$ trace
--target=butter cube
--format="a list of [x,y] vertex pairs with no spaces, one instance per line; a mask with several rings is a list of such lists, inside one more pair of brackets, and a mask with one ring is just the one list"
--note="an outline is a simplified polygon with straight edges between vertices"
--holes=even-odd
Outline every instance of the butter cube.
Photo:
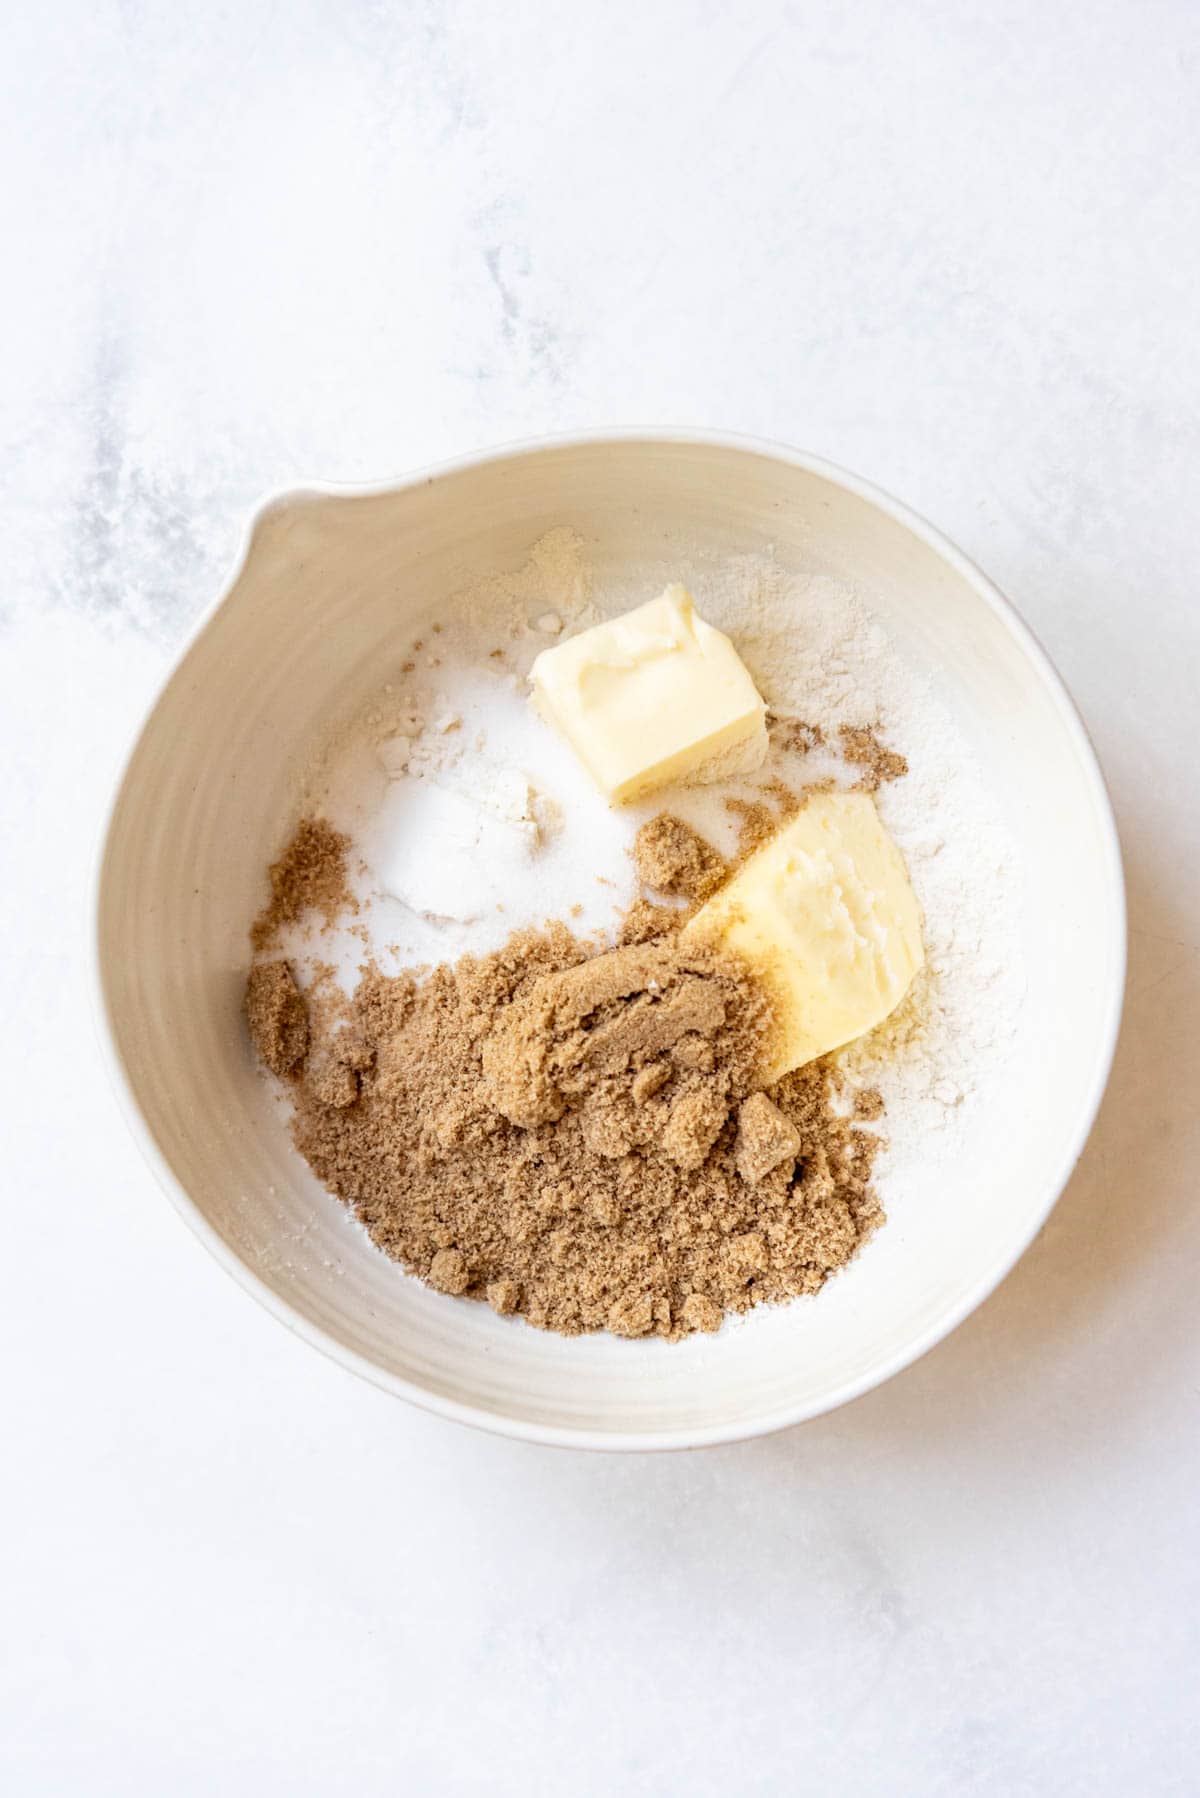
[[766,755],[765,705],[730,640],[696,615],[690,593],[676,583],[656,599],[539,653],[530,674],[537,709],[565,738],[602,791],[615,803],[626,803],[672,781],[689,778],[721,778],[760,766]]
[[769,1081],[852,1040],[878,1025],[900,1002],[924,960],[920,910],[899,851],[883,827],[873,800],[864,793],[840,792],[812,796],[798,815],[753,855],[687,925],[684,936],[715,943],[740,956],[763,981],[774,998],[781,1032],[765,1076]]

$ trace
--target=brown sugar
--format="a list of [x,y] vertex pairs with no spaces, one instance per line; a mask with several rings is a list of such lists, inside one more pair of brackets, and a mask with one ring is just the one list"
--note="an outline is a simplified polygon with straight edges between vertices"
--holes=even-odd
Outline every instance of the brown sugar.
[[855,785],[861,790],[874,793],[882,783],[903,777],[908,771],[908,762],[904,756],[888,748],[881,743],[874,727],[842,725],[839,732],[843,757],[846,761],[861,767],[863,771]]
[[[307,1058],[293,1063],[296,1143],[318,1176],[354,1210],[379,1248],[443,1292],[485,1301],[500,1313],[568,1334],[602,1329],[671,1339],[717,1328],[724,1314],[818,1290],[882,1219],[869,1174],[878,1139],[835,1111],[830,1074],[820,1062],[790,1075],[764,1095],[756,1076],[774,1024],[766,998],[740,963],[685,945],[674,932],[600,953],[560,924],[515,935],[500,952],[438,967],[426,977],[365,972],[347,1010],[314,1003]],[[262,968],[270,962],[251,972],[255,992],[267,991]],[[265,1060],[275,1039],[255,1031]]]
[[725,809],[738,820],[738,857],[742,860],[746,859],[767,842],[778,830],[778,820],[770,807],[761,801],[730,797],[724,801]]
[[800,1133],[790,1117],[760,1090],[750,1095],[739,1107],[737,1136],[735,1143],[735,1162],[739,1175],[747,1184],[755,1185],[786,1162],[793,1168],[801,1147]]
[[310,1039],[307,1007],[286,961],[277,959],[253,965],[248,976],[245,998],[245,1013],[252,1042],[259,1056],[272,1071],[281,1076],[289,1075],[305,1057]]
[[[816,1291],[883,1218],[869,1178],[881,1139],[868,1127],[883,1111],[877,1092],[859,1092],[847,1117],[828,1065],[815,1062],[762,1089],[774,1023],[768,997],[742,963],[683,938],[678,927],[732,870],[715,849],[680,819],[664,814],[641,828],[633,854],[640,880],[664,901],[638,898],[620,923],[616,948],[598,948],[560,923],[516,933],[499,952],[389,977],[368,965],[348,999],[323,963],[306,996],[278,956],[251,968],[245,1006],[252,1042],[266,1065],[293,1085],[295,1142],[319,1178],[353,1210],[380,1249],[443,1293],[486,1301],[496,1312],[567,1334],[598,1330],[673,1338],[716,1329],[726,1314]],[[328,921],[354,902],[347,883],[348,841],[322,819],[306,819],[271,872],[272,899],[251,932],[256,949],[271,949],[281,928],[313,909]],[[806,798],[777,782],[742,806],[743,851],[770,835]],[[858,737],[843,746],[851,761],[867,752]]]
[[269,867],[271,898],[251,928],[251,943],[256,950],[272,948],[282,927],[298,921],[309,909],[317,911],[329,925],[343,909],[358,911],[357,902],[349,888],[346,857],[351,842],[322,818],[304,818],[280,858]]
[[655,904],[644,898],[638,898],[626,912],[619,926],[619,942],[625,944],[646,942],[680,929],[690,916],[691,908],[682,909]]
[[664,894],[698,903],[708,898],[725,879],[728,871],[724,860],[710,844],[685,822],[669,813],[661,813],[641,826],[634,842],[633,857],[638,873],[645,885]]
[[825,744],[825,734],[820,726],[793,716],[779,715],[771,720],[769,728],[770,740],[775,747],[786,752],[798,754],[808,754]]
[[307,1073],[308,1087],[321,1104],[340,1109],[354,1103],[359,1095],[359,1081],[356,1071],[332,1051],[323,1055]]
[[881,1093],[876,1088],[863,1088],[855,1094],[853,1102],[853,1113],[856,1118],[865,1121],[874,1121],[883,1116],[885,1109],[884,1101]]

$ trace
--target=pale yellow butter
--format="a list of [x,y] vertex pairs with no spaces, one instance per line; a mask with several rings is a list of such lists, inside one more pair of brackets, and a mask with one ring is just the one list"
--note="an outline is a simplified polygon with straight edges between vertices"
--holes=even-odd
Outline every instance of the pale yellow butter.
[[697,913],[684,933],[719,943],[739,955],[758,973],[775,997],[781,1032],[767,1076],[773,1079],[860,1036],[881,1022],[899,1004],[924,960],[920,910],[899,850],[886,832],[871,798],[862,793],[832,793],[812,796],[798,815],[750,858],[732,880]]
[[703,775],[711,762],[714,777],[749,771],[763,762],[767,746],[764,703],[730,639],[697,616],[688,590],[676,583],[653,601],[543,651],[533,663],[530,677],[539,711],[566,739],[602,791],[616,803],[628,802],[672,781]]

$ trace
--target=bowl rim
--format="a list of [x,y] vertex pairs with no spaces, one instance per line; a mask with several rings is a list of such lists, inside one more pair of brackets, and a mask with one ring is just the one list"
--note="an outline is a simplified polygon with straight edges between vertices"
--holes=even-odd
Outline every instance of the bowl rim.
[[[1071,1177],[1093,1128],[1110,1076],[1121,1023],[1127,974],[1127,899],[1120,845],[1110,794],[1082,714],[1045,649],[1018,611],[980,567],[929,521],[884,489],[827,459],[767,438],[717,429],[628,427],[571,431],[522,439],[440,460],[391,479],[362,483],[314,481],[277,489],[260,500],[250,514],[227,576],[179,647],[135,723],[100,820],[88,889],[87,979],[95,1035],[109,1084],[140,1153],[179,1215],[229,1275],[297,1336],[346,1369],[426,1412],[510,1439],[553,1447],[615,1452],[680,1451],[754,1439],[825,1415],[893,1378],[943,1341],[997,1289],[1043,1227]],[[107,996],[100,939],[101,904],[115,817],[136,752],[167,688],[227,601],[246,566],[256,533],[265,516],[288,504],[322,498],[367,498],[403,491],[491,463],[522,460],[545,452],[627,445],[697,446],[757,455],[818,476],[873,506],[914,535],[959,574],[1005,627],[1042,679],[1080,759],[1103,838],[1112,919],[1111,982],[1100,1054],[1070,1141],[1048,1181],[1046,1202],[1020,1236],[969,1289],[910,1342],[817,1400],[779,1408],[735,1423],[639,1432],[544,1425],[445,1397],[383,1368],[318,1326],[265,1283],[211,1225],[169,1165],[142,1113],[121,1056]]]

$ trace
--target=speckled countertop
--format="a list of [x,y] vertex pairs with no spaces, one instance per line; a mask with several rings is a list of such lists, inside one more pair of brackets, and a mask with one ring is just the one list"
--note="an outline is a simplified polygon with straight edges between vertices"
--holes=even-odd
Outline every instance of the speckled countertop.
[[[0,401],[0,782],[3,1194],[0,1540],[0,1782],[15,1795],[414,1794],[1185,1794],[1198,1789],[1200,1403],[1196,700],[1200,650],[1196,498],[1200,485],[1200,41],[1184,0],[833,5],[308,3],[188,9],[74,0],[12,10],[0,65],[3,395]],[[1077,1175],[1037,1244],[986,1307],[919,1366],[840,1413],[770,1441],[676,1458],[598,1459],[490,1440],[413,1412],[326,1363],[243,1297],[177,1222],[127,1138],[94,1055],[82,972],[87,871],[103,800],[137,713],[228,564],[257,497],[310,476],[357,481],[539,431],[619,423],[716,425],[794,441],[870,476],[931,516],[1000,581],[1047,644],[1087,714],[1115,795],[1129,868],[1133,950],[1127,1020],[1110,1095]]]

